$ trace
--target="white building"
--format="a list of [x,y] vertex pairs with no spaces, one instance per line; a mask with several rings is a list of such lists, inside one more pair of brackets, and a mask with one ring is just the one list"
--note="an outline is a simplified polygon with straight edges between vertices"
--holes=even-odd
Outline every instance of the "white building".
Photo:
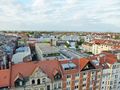
[[107,56],[106,58],[106,55],[102,61],[103,71],[101,83],[101,90],[120,90],[120,61],[116,58],[113,57],[115,56]]
[[15,63],[23,62],[25,57],[25,60],[27,57],[27,60],[32,60],[31,55],[31,51],[29,47],[21,47],[17,49],[16,50],[16,55],[15,53],[12,57],[12,61]]

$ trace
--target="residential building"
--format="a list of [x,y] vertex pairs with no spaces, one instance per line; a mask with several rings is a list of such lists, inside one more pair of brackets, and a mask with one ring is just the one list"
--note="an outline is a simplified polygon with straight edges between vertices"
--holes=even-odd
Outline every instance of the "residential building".
[[25,61],[30,61],[32,59],[31,55],[31,51],[29,47],[30,46],[26,46],[24,47],[20,47],[16,49],[16,53],[12,56],[12,62],[17,63],[19,63]]
[[[68,60],[62,61],[55,60],[49,61],[39,61],[25,62],[11,65],[10,69],[6,70],[5,68],[3,71],[0,71],[0,82],[2,81],[2,83],[0,83],[0,88],[2,89],[4,88],[8,88],[11,90],[100,90],[101,85],[101,81],[102,71],[100,64],[96,61],[90,61],[90,60],[86,58],[81,58],[83,59],[76,60],[78,59],[69,61]],[[5,74],[1,74],[1,73],[5,72]],[[6,77],[5,79],[4,81],[4,77]]]
[[94,54],[99,54],[103,51],[116,50],[120,50],[120,42],[119,41],[109,40],[99,39],[95,39],[90,42],[87,42],[82,45],[83,49],[84,50],[88,52],[92,52]]

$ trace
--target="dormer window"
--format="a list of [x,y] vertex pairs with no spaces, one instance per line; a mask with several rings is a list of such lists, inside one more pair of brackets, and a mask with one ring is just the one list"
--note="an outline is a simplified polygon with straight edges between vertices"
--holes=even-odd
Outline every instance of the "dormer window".
[[54,77],[54,80],[60,80],[61,78],[61,74],[57,73]]
[[21,82],[20,80],[19,85],[22,86],[23,84],[22,80]]
[[54,78],[54,80],[60,80],[61,79],[61,75],[59,71],[55,69],[53,72]]
[[24,85],[25,83],[24,79],[22,75],[23,74],[18,73],[18,75],[16,77],[14,81],[16,82],[14,82],[15,86],[15,87],[19,87]]
[[22,84],[24,84],[22,80],[18,79],[15,81],[15,87],[19,87],[24,85]]

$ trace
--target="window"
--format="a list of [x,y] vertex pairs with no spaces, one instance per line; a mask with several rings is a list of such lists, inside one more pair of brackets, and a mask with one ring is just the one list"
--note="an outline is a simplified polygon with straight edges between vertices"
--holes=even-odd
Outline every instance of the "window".
[[70,85],[70,81],[67,81],[67,85]]
[[61,88],[61,83],[58,83],[58,88]]
[[61,78],[61,74],[57,73],[54,77],[54,80],[60,80]]
[[114,84],[112,83],[114,82],[110,81],[110,85]]
[[79,81],[80,80],[75,80],[75,83],[78,83]]
[[102,77],[100,76],[102,75],[98,75],[98,78]]
[[92,77],[92,80],[95,80],[95,77]]
[[54,89],[57,89],[57,84],[55,82],[54,87]]
[[16,87],[24,85],[23,84],[23,82],[18,80],[17,81],[16,79],[15,84]]
[[66,90],[70,90],[70,87],[67,87]]
[[78,89],[78,85],[74,87],[76,88],[74,89]]
[[115,78],[118,78],[118,75],[115,75]]
[[87,85],[85,84],[82,85],[83,87]]
[[42,81],[44,84],[46,82],[46,78],[43,78]]
[[21,81],[20,80],[19,85],[22,86],[23,82]]
[[38,86],[40,83],[40,79],[38,79],[37,82]]
[[32,80],[32,84],[35,84],[35,80]]
[[92,72],[93,75],[95,72]]
[[83,81],[86,81],[86,78],[83,78]]
[[50,85],[47,85],[47,90],[50,90]]
[[67,78],[71,78],[71,75],[67,75]]
[[104,81],[101,83],[104,84]]
[[74,75],[76,76],[74,77],[79,77],[79,73],[78,73]]
[[83,75],[86,75],[86,73],[83,73]]

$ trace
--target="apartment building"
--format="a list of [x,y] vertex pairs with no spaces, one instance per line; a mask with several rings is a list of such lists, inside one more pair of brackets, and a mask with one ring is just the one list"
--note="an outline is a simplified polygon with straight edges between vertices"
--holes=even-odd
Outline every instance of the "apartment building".
[[7,89],[9,88],[11,90],[100,90],[101,83],[101,79],[102,71],[100,64],[95,60],[93,61],[89,61],[91,60],[84,58],[82,58],[78,60],[73,60],[67,61],[69,60],[61,61],[54,60],[50,61],[38,61],[22,63],[12,65],[10,69],[5,69],[0,71],[0,89]]
[[82,43],[83,50],[87,52],[92,52],[92,45],[94,44],[86,42],[83,44]]
[[9,70],[5,69],[6,70],[1,70],[0,73],[0,89],[5,89],[5,90],[9,88],[11,90],[62,90],[62,79],[61,79],[62,77],[60,69],[60,66],[58,65],[58,61],[45,61],[43,62],[35,62],[21,63],[13,65],[11,67]]
[[63,77],[63,90],[100,90],[101,78],[102,73],[102,69],[99,67],[101,67],[100,65],[96,63],[96,59],[95,61],[89,61],[89,60],[85,58],[81,58],[80,60],[74,60],[71,62],[62,61],[61,63],[62,67]]
[[120,49],[120,43],[118,41],[110,40],[94,39],[93,41],[85,43],[82,45],[83,49],[88,52],[92,52],[94,54],[99,54],[103,51],[116,50]]
[[99,61],[102,66],[103,70],[102,71],[102,75],[101,86],[101,90],[119,90],[120,88],[120,72],[119,74],[120,70],[120,56],[119,52],[115,52],[115,54],[113,50],[111,53],[105,52],[102,53],[98,55],[94,56],[94,57],[98,58]]
[[[110,55],[107,57],[111,58],[111,60],[109,59],[110,62],[107,61],[106,63],[109,63],[109,68],[107,68],[109,72],[109,76],[107,77],[109,77],[109,81],[106,82],[109,82],[105,84],[108,84],[106,86],[108,87],[105,87],[109,90],[119,90],[120,88],[120,72],[119,74],[120,70],[120,54],[118,53],[115,54],[114,52],[115,56]],[[104,77],[102,80],[104,81]],[[104,74],[104,69],[103,72]],[[102,88],[103,88],[103,87],[102,86]],[[105,90],[106,90],[106,89],[105,88]]]

